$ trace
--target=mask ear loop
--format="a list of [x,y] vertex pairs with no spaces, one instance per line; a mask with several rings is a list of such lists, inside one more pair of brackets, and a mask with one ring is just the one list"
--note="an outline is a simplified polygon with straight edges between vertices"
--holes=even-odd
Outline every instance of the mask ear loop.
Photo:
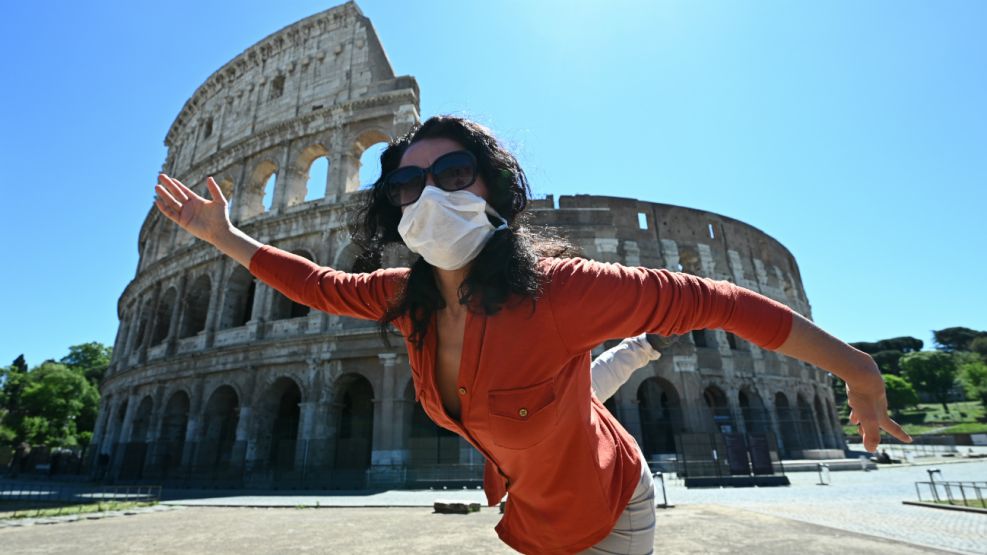
[[508,229],[508,223],[506,219],[501,216],[487,203],[485,210],[486,213],[503,222],[493,230],[495,232]]

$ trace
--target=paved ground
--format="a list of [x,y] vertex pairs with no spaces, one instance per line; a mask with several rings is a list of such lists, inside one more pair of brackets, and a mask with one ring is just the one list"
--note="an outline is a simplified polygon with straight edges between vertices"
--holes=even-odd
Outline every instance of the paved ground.
[[[494,507],[468,515],[439,515],[426,508],[346,508],[322,509],[191,507],[178,510],[50,525],[38,525],[0,529],[0,544],[4,553],[29,554],[124,554],[143,553],[166,554],[207,553],[225,554],[310,553],[396,553],[510,553],[514,552],[499,541],[493,529],[500,516]],[[768,555],[825,554],[844,552],[902,555],[944,552],[728,507],[704,505],[690,505],[659,511],[656,551],[674,553],[755,553]]]
[[[301,495],[224,494],[220,492],[173,492],[169,495],[212,495],[208,498],[165,502],[186,509],[92,521],[0,529],[0,551],[27,552],[89,552],[89,547],[119,545],[121,552],[180,552],[197,551],[269,553],[291,550],[324,552],[483,553],[509,552],[492,531],[500,516],[495,508],[484,508],[480,513],[466,516],[434,515],[429,508],[437,498],[484,503],[482,490],[355,492],[313,492]],[[847,471],[830,473],[830,485],[819,486],[817,473],[790,473],[791,487],[688,489],[674,479],[667,484],[668,499],[675,509],[659,510],[657,549],[676,552],[830,553],[843,550],[882,553],[954,552],[987,554],[987,515],[956,512],[901,504],[902,500],[916,500],[914,482],[928,480],[928,469],[939,468],[937,479],[952,481],[987,481],[987,460],[944,459],[931,466],[883,466],[875,472]],[[156,537],[162,530],[182,532]],[[285,509],[246,508],[254,505]],[[105,533],[115,544],[100,539]],[[305,505],[320,509],[297,509]]]

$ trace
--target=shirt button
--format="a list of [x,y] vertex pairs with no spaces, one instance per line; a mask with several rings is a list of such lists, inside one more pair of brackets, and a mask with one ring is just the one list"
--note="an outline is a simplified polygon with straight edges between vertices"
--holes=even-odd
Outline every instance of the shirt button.
[[519,416],[524,417],[526,417],[528,413],[527,409],[525,408],[521,408],[518,412]]
[[467,392],[466,388],[464,387],[459,387],[458,389],[458,393],[461,395],[465,395]]

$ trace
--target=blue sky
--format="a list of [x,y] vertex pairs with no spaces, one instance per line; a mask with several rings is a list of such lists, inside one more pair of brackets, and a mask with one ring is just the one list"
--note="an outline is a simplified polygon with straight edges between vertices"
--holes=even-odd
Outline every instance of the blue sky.
[[[422,116],[453,112],[485,122],[518,153],[537,194],[610,194],[705,209],[748,222],[783,242],[797,259],[816,322],[839,338],[854,342],[910,334],[931,344],[931,330],[957,325],[987,330],[987,225],[985,219],[987,168],[987,2],[561,2],[366,1],[358,4],[374,24],[397,74],[416,76],[422,92]],[[6,268],[0,275],[0,365],[24,352],[30,365],[66,355],[68,346],[92,340],[112,344],[117,328],[116,301],[137,268],[137,232],[152,202],[152,185],[165,157],[163,138],[182,105],[212,72],[269,33],[335,4],[311,2],[24,2],[7,5],[0,27],[3,86],[0,107],[0,181],[5,209],[0,224]]]

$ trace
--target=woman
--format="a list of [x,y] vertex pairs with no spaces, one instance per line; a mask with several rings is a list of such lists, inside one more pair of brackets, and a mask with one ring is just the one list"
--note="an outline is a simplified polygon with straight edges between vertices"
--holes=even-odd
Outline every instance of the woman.
[[431,420],[463,437],[487,458],[483,487],[491,506],[510,493],[497,533],[509,546],[526,553],[616,552],[645,554],[652,550],[654,525],[620,521],[650,477],[634,440],[591,393],[589,350],[607,339],[649,333],[670,336],[701,328],[723,328],[756,344],[829,370],[846,381],[852,422],[860,424],[867,450],[876,449],[881,427],[905,442],[910,439],[888,416],[883,381],[871,357],[830,336],[782,304],[732,284],[669,271],[538,256],[537,246],[520,222],[530,191],[516,159],[482,126],[461,118],[435,116],[385,150],[381,157],[382,173],[368,196],[360,238],[376,248],[398,240],[422,257],[409,268],[381,269],[371,273],[351,274],[327,268],[250,238],[229,222],[226,200],[212,177],[207,178],[209,201],[170,177],[160,174],[155,203],[165,215],[195,236],[211,243],[291,299],[324,311],[394,325],[405,337],[416,395]]

